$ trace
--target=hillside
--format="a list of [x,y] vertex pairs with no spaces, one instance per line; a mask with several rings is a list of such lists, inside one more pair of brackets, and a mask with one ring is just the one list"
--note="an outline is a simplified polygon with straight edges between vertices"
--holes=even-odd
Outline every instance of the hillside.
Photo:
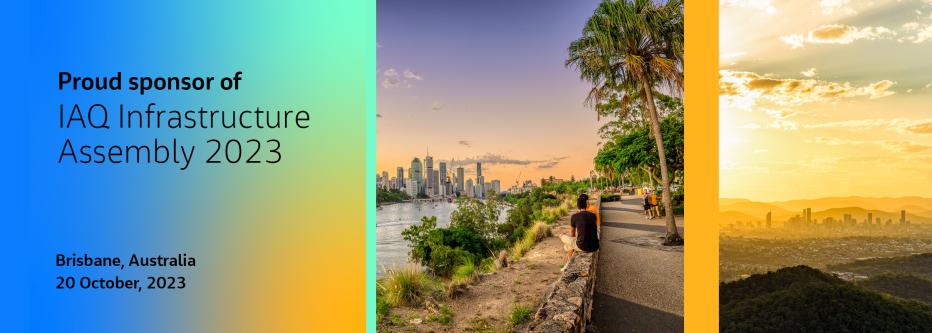
[[772,211],[772,218],[776,221],[782,221],[794,215],[795,213],[773,205],[766,203],[750,201],[741,201],[728,204],[721,204],[720,202],[719,211],[722,212],[731,211],[743,213],[754,217],[753,220],[764,220],[767,213]]
[[[923,224],[932,223],[932,199],[918,197],[886,198],[847,197],[843,198],[833,198],[811,199],[776,202],[760,202],[743,199],[719,199],[719,211],[729,216],[720,215],[720,223],[730,223],[736,221],[751,221],[764,220],[767,213],[772,211],[772,217],[775,222],[781,222],[797,215],[801,215],[802,209],[808,207],[813,209],[812,218],[819,220],[829,217],[840,219],[846,214],[850,214],[860,223],[866,219],[868,212],[872,213],[874,219],[881,218],[884,225],[888,219],[898,224],[901,209],[905,209],[907,213],[907,220],[915,224]],[[737,216],[736,212],[750,216]]]
[[932,253],[926,253],[908,256],[888,258],[879,258],[855,261],[837,265],[830,265],[826,268],[830,271],[851,272],[856,273],[870,277],[886,274],[908,274],[931,281],[932,281]]
[[932,281],[920,278],[913,275],[897,274],[883,274],[857,283],[858,285],[868,289],[889,294],[900,298],[916,300],[926,303],[928,305],[932,305]]
[[734,223],[739,221],[743,222],[752,221],[759,221],[763,220],[763,218],[750,215],[741,212],[731,211],[723,211],[719,213],[719,222],[723,224]]
[[888,197],[868,197],[853,196],[849,197],[831,197],[812,199],[804,199],[773,202],[768,203],[790,211],[800,211],[805,208],[811,208],[815,211],[820,210],[824,210],[839,207],[860,207],[870,210],[878,210],[892,212],[897,212],[902,209],[907,209],[908,214],[919,207],[925,207],[922,212],[932,210],[932,198],[916,197],[916,196],[892,198]]
[[757,274],[745,279],[720,285],[720,332],[932,332],[932,308],[919,302],[901,300],[862,288],[807,266],[795,266],[763,274]]

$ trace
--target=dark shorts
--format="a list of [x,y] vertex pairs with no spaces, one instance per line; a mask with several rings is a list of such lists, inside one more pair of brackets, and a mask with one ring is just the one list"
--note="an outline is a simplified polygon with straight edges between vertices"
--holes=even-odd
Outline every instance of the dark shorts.
[[643,207],[644,205],[644,210],[648,210],[652,207],[651,206],[650,204],[644,204]]

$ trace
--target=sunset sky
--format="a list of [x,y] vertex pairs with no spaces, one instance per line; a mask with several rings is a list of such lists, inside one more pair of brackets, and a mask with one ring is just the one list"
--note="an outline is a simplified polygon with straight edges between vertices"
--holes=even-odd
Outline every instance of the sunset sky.
[[764,201],[832,196],[932,196],[932,77],[932,0],[882,1],[832,0],[813,1],[721,0],[720,16],[720,196],[724,198],[745,198]]
[[[378,0],[378,23],[377,170],[395,175],[396,166],[404,166],[406,174],[413,157],[423,158],[428,148],[434,157],[435,169],[440,160],[482,161],[486,180],[500,179],[503,189],[513,185],[517,178],[535,180],[552,175],[559,178],[585,177],[592,168],[592,159],[597,150],[599,124],[593,111],[582,105],[589,87],[579,79],[575,71],[563,66],[569,43],[579,37],[584,23],[599,1],[392,1]],[[468,178],[475,178],[473,162],[466,167]]]

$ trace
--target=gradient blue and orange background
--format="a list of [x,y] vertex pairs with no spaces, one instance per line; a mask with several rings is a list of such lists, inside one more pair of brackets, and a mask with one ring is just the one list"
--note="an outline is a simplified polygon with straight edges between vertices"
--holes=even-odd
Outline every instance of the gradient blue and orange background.
[[[375,0],[350,1],[233,2],[63,2],[37,1],[9,4],[6,23],[12,44],[5,56],[10,69],[3,85],[9,108],[4,111],[4,174],[10,179],[4,200],[6,219],[4,292],[8,293],[4,331],[139,332],[300,332],[361,331],[366,327],[366,210],[373,167],[365,160],[374,132]],[[58,105],[103,103],[114,109],[120,103],[143,108],[149,101],[166,108],[272,109],[305,109],[311,113],[311,128],[279,130],[58,129]],[[181,92],[153,92],[141,97],[128,91],[114,92],[58,91],[56,78],[59,70],[87,76],[112,74],[166,76],[229,76],[238,71],[245,73],[239,91]],[[69,136],[75,144],[143,144],[175,138],[198,147],[190,169],[181,172],[175,165],[78,165],[56,163],[63,143]],[[101,256],[168,255],[183,252],[198,259],[196,269],[70,269],[54,267],[55,253],[73,253]],[[56,290],[56,275],[97,275],[144,279],[149,275],[186,275],[187,289],[170,291]],[[278,164],[204,164],[210,139],[280,139],[282,159]]]

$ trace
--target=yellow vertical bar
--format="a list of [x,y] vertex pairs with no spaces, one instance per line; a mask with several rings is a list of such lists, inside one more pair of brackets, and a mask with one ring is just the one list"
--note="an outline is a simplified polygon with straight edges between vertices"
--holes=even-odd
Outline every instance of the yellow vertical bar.
[[717,221],[718,199],[718,48],[718,2],[711,0],[686,0],[685,5],[685,138],[686,219],[689,224],[685,237],[684,287],[685,332],[714,332],[718,330],[718,225]]

